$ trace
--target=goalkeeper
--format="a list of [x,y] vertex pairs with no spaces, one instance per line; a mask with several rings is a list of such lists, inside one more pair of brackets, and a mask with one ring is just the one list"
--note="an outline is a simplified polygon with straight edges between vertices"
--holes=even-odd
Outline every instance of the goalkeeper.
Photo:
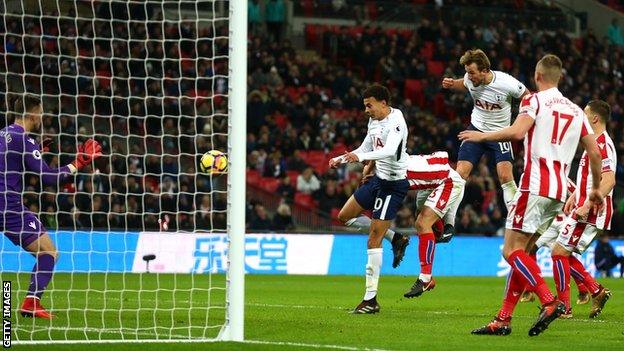
[[50,141],[46,140],[42,144],[43,148],[32,138],[27,135],[32,132],[39,132],[41,128],[43,108],[40,98],[30,95],[25,95],[17,98],[13,105],[16,115],[15,122],[0,131],[0,215],[0,230],[16,245],[20,246],[32,254],[36,260],[32,273],[28,291],[20,309],[21,315],[49,319],[54,316],[45,310],[40,303],[41,297],[51,279],[58,254],[54,244],[43,226],[34,213],[30,212],[22,203],[23,179],[26,172],[40,175],[42,184],[57,185],[68,179],[80,169],[91,163],[95,159],[101,156],[101,147],[96,141],[91,139],[78,147],[77,158],[71,163],[65,166],[53,169],[48,166],[42,158],[42,151],[48,151]]

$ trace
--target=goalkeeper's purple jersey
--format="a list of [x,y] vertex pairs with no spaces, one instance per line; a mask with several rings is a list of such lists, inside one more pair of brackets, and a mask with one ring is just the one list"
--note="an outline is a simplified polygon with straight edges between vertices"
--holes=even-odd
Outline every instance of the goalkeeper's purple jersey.
[[57,185],[67,179],[71,173],[69,167],[65,166],[58,168],[50,168],[42,158],[40,147],[37,142],[26,134],[22,126],[12,124],[1,130],[0,131],[0,208],[4,209],[14,207],[22,207],[23,180],[26,173],[31,173],[39,175],[43,184]]

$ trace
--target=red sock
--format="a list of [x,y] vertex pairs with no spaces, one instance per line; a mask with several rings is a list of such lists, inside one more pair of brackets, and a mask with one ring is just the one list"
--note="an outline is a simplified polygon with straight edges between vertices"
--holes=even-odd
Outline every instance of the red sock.
[[570,309],[570,267],[569,262],[567,256],[559,255],[552,255],[553,265],[553,270],[554,278],[557,289],[557,294],[559,300],[565,303],[566,309]]
[[431,274],[434,256],[435,248],[435,237],[433,233],[424,233],[419,235],[419,254],[421,269],[421,274]]
[[[526,284],[526,285],[524,290],[528,292],[535,292],[535,289],[530,284]],[[528,254],[531,259],[537,263],[537,253],[536,251]],[[540,269],[540,273],[541,275],[541,271]],[[539,264],[538,267],[539,269]]]
[[574,278],[576,285],[577,285],[579,294],[582,294],[589,293],[589,291],[587,287],[583,284],[582,280],[580,280],[573,275],[570,275]]
[[444,231],[444,223],[442,219],[440,219],[436,221],[433,226],[433,232],[436,234],[441,235]]
[[543,305],[554,301],[554,297],[548,287],[541,275],[540,270],[535,261],[529,257],[529,255],[524,250],[520,249],[511,253],[507,260],[512,267],[520,273],[520,277],[529,285],[533,287],[535,292]]
[[532,258],[536,263],[537,261],[537,253],[536,251],[528,254],[530,258]]
[[524,289],[526,284],[520,276],[519,272],[511,268],[507,278],[505,294],[502,307],[497,315],[501,319],[506,319],[512,316],[513,311],[518,302],[522,292]]
[[[577,282],[577,283],[582,282],[585,287],[590,293],[595,294],[600,291],[601,286],[586,270],[582,263],[574,256],[572,255],[568,258],[570,269],[571,274]],[[580,290],[580,284],[579,286],[579,292]]]

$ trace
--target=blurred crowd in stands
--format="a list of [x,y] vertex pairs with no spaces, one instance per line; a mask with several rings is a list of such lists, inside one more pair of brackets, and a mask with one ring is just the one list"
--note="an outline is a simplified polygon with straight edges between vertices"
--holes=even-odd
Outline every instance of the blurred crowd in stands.
[[[169,220],[169,229],[226,230],[225,177],[212,178],[196,173],[197,155],[212,149],[227,150],[227,56],[227,25],[220,22],[199,22],[191,17],[179,23],[172,21],[166,22],[153,4],[95,2],[94,6],[80,7],[82,11],[93,9],[93,13],[77,15],[73,9],[57,19],[55,12],[41,18],[4,13],[0,26],[4,44],[0,53],[0,85],[8,88],[0,93],[0,111],[5,112],[14,92],[27,91],[43,95],[44,113],[42,136],[53,139],[51,153],[44,156],[53,168],[67,164],[73,159],[77,144],[93,136],[104,146],[105,156],[76,177],[75,182],[42,188],[36,175],[28,175],[25,182],[25,203],[33,212],[39,212],[46,228],[159,230],[158,220]],[[13,120],[10,113],[2,113],[1,127]],[[139,22],[148,18],[153,21]]]
[[[389,87],[393,95],[393,104],[405,114],[410,131],[408,154],[446,150],[455,161],[458,148],[457,134],[467,125],[472,107],[470,96],[444,91],[440,86],[442,76],[462,77],[465,72],[457,61],[466,49],[484,48],[495,69],[508,72],[535,90],[532,79],[535,62],[546,53],[555,53],[563,59],[565,74],[560,85],[561,92],[583,107],[591,98],[609,101],[613,111],[609,127],[618,151],[618,179],[620,183],[616,197],[619,216],[615,216],[613,234],[624,234],[624,201],[621,184],[624,180],[624,140],[620,132],[624,126],[623,48],[609,38],[598,38],[589,30],[579,38],[572,39],[562,30],[551,32],[538,29],[538,22],[518,23],[516,28],[503,21],[484,25],[455,21],[436,16],[416,22],[414,29],[384,29],[372,26],[344,26],[307,24],[305,28],[306,50],[295,49],[290,41],[274,42],[261,33],[251,38],[249,47],[248,110],[248,181],[253,185],[282,197],[283,202],[324,212],[329,222],[358,185],[358,166],[350,165],[337,170],[328,170],[326,164],[328,158],[357,147],[364,137],[367,123],[361,112],[360,91],[370,83],[379,82]],[[466,186],[466,192],[456,222],[457,232],[491,235],[500,234],[506,214],[499,186],[490,161],[484,159],[475,169]],[[412,227],[414,218],[414,197],[408,196],[395,224],[400,227]],[[516,143],[515,177],[521,176],[523,163],[522,144]],[[335,5],[329,1],[313,1],[313,10]],[[254,217],[252,205],[249,213]]]
[[[598,38],[589,30],[573,40],[563,31],[543,31],[537,20],[497,21],[487,25],[452,20],[458,12],[441,10],[444,6],[469,4],[465,1],[429,1],[430,17],[418,19],[411,29],[384,29],[371,25],[334,26],[306,23],[302,45],[286,34],[284,0],[249,1],[247,174],[248,188],[247,225],[249,230],[329,230],[340,207],[359,185],[361,166],[353,163],[331,171],[327,166],[328,159],[358,146],[366,132],[367,121],[362,114],[360,91],[375,81],[390,87],[394,105],[404,111],[410,131],[408,154],[447,150],[454,161],[458,147],[457,135],[468,122],[472,104],[470,97],[441,90],[441,76],[462,77],[465,71],[457,61],[466,48],[484,48],[495,69],[506,71],[533,88],[531,77],[536,60],[549,51],[562,57],[566,73],[559,88],[581,106],[594,97],[609,101],[614,112],[609,127],[619,153],[618,178],[621,185],[624,175],[624,118],[623,47],[609,38]],[[45,115],[43,135],[55,140],[47,159],[54,167],[71,161],[77,143],[93,136],[102,143],[107,154],[72,182],[56,187],[41,187],[36,176],[27,177],[25,199],[28,207],[39,214],[47,228],[159,230],[159,220],[169,219],[169,230],[226,230],[226,178],[201,175],[196,172],[197,155],[212,149],[227,150],[227,25],[203,25],[193,17],[176,23],[159,21],[161,13],[142,3],[129,3],[125,12],[105,2],[94,2],[96,20],[70,12],[60,19],[4,14],[0,26],[5,44],[0,54],[0,82],[9,92],[26,90],[43,94]],[[499,186],[487,159],[482,160],[467,183],[464,200],[457,217],[457,232],[491,235],[499,233],[506,215]],[[360,11],[364,22],[372,16],[362,1],[300,1],[296,5],[313,5],[311,16],[332,6],[339,17],[342,12]],[[410,193],[396,220],[396,227],[413,227],[415,195]],[[619,185],[613,234],[624,234],[624,199]],[[531,1],[501,1],[503,10],[513,13],[534,5]],[[522,169],[522,147],[517,143],[515,173],[518,178]],[[6,111],[7,94],[0,91],[0,111]],[[151,18],[149,23],[127,20]],[[296,6],[295,12],[307,10]]]

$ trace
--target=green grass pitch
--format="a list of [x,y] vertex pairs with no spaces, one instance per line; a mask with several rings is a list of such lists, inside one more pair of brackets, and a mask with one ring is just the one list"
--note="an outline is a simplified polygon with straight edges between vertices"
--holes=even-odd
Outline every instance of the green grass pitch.
[[[486,323],[493,317],[500,305],[504,283],[504,278],[439,277],[434,290],[416,299],[404,299],[401,294],[414,282],[412,277],[381,276],[380,288],[381,313],[374,315],[352,315],[347,313],[361,300],[364,288],[364,277],[346,276],[285,276],[252,275],[246,277],[246,307],[245,336],[250,343],[208,343],[77,345],[13,345],[15,350],[162,350],[316,350],[320,349],[449,350],[624,350],[624,279],[601,279],[602,283],[613,291],[613,295],[602,314],[595,320],[588,319],[589,305],[573,306],[574,319],[557,320],[539,337],[528,337],[527,332],[538,313],[538,303],[519,304],[514,315],[511,336],[472,336],[469,331]],[[57,313],[57,318],[51,322],[14,316],[13,325],[20,339],[106,338],[110,339],[167,337],[171,332],[177,337],[214,337],[219,329],[203,327],[222,323],[224,315],[224,277],[219,275],[117,274],[56,274],[53,281],[53,291],[44,295],[43,303]],[[1,273],[1,279],[13,281],[13,310],[15,314],[28,282],[28,275]],[[202,289],[190,291],[191,284]],[[576,292],[573,287],[572,296],[575,301]]]

